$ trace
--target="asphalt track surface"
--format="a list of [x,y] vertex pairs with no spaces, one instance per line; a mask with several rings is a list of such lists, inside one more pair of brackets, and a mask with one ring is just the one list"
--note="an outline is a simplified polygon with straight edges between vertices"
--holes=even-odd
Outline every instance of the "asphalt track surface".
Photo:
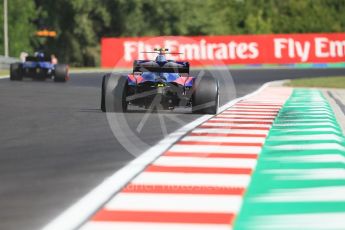
[[[167,134],[195,119],[200,116],[191,114],[186,109],[176,112],[170,112],[149,114],[145,122],[146,112],[141,110],[135,110],[124,115],[128,125],[116,131],[125,135],[130,140],[134,140],[134,134],[142,143],[133,143],[139,150],[135,151],[124,148],[115,137],[108,123],[106,115],[99,110],[101,78],[102,73],[79,73],[71,75],[71,80],[66,83],[55,83],[51,81],[42,82],[27,80],[20,82],[10,82],[8,78],[0,80],[0,210],[0,229],[18,230],[37,229],[42,227],[118,169],[125,165],[136,156],[159,141]],[[228,69],[206,71],[202,74],[211,74],[220,78],[221,94],[221,105],[232,99],[252,92],[268,81],[291,78],[345,75],[345,69],[263,69],[231,70],[231,77]],[[193,75],[198,75],[201,71],[193,71]]]

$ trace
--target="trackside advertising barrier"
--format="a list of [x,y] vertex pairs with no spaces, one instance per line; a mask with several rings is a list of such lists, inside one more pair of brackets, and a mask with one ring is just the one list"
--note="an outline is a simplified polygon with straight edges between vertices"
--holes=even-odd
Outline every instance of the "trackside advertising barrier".
[[192,66],[230,65],[239,64],[285,64],[308,63],[345,63],[345,33],[329,33],[327,34],[288,34],[254,35],[226,36],[174,36],[152,37],[122,38],[103,38],[101,42],[101,61],[102,67],[117,67],[130,68],[135,59],[153,59],[155,54],[141,52],[148,51],[153,51],[153,49],[162,47],[167,48],[172,52],[182,54],[170,54],[168,58],[181,61],[189,61]]

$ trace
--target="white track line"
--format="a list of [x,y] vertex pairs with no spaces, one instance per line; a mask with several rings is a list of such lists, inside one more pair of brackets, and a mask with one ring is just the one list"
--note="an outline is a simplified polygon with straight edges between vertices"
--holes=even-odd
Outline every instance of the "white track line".
[[241,112],[228,110],[224,112],[221,114],[228,115],[252,115],[269,116],[274,116],[278,113],[276,112],[254,112],[250,111],[246,112]]
[[159,158],[151,165],[163,166],[182,167],[198,167],[225,168],[246,168],[253,169],[256,165],[257,160],[255,159],[249,159],[233,158],[235,159],[227,158],[215,158],[207,157],[209,158],[185,157],[175,157],[163,156]]
[[[243,119],[235,118],[231,118],[223,117],[225,118],[219,117],[214,117],[209,120],[211,121],[227,121],[229,123],[234,122],[234,123],[238,122],[242,122],[242,123],[246,122],[250,123],[250,122],[254,123],[267,122],[272,122],[274,121],[273,117],[272,119],[268,119],[260,120],[259,118],[255,119]],[[326,121],[329,121],[325,119],[323,119]],[[306,120],[301,120],[304,121]],[[316,120],[311,120],[314,121]],[[292,121],[294,121],[293,119]],[[319,121],[318,119],[317,121]]]
[[226,118],[243,119],[255,119],[270,118],[275,119],[276,116],[262,115],[249,115],[251,114],[244,115],[228,114],[229,115],[222,114],[220,115],[215,116],[215,118]]
[[[58,230],[62,229],[67,230],[72,229],[76,229],[117,192],[127,184],[131,180],[142,171],[152,162],[171,146],[187,133],[206,121],[213,116],[211,115],[205,115],[201,117],[175,131],[146,151],[123,168],[117,171],[109,177],[65,211],[52,221],[42,228],[45,230]],[[268,82],[263,85],[257,90],[243,97],[232,100],[218,109],[218,113],[220,113],[231,107],[236,103],[260,92],[273,82]],[[241,176],[237,176],[242,178],[242,179],[236,179],[240,185],[249,183],[250,176]],[[213,176],[210,180],[218,181],[222,178],[220,174],[216,175],[208,175]],[[224,185],[230,184],[228,178],[235,175],[224,175]],[[199,183],[203,185],[207,179],[203,173]],[[185,175],[181,174],[181,179],[185,178]],[[163,181],[167,181],[166,177],[164,176]],[[247,178],[243,181],[243,177]]]
[[266,138],[264,137],[214,137],[210,138],[209,136],[187,136],[183,138],[182,141],[190,141],[211,142],[230,143],[259,143],[263,144],[264,143]]
[[216,174],[208,173],[210,174],[200,173],[183,173],[161,172],[143,172],[133,180],[130,184],[148,185],[153,185],[176,186],[194,186],[225,187],[232,186],[234,187],[245,188],[248,186],[251,179],[251,175],[223,174],[218,173]]
[[120,192],[108,203],[103,207],[107,210],[118,210],[141,211],[178,212],[183,210],[185,212],[204,212],[209,213],[213,212],[224,213],[231,213],[239,211],[242,201],[242,195],[214,195],[206,194],[208,195],[188,194],[172,194],[128,193],[124,193]]
[[252,105],[238,104],[240,103],[236,104],[237,105],[232,108],[235,108],[242,109],[246,108],[255,109],[253,110],[258,109],[279,109],[282,107],[280,106],[264,106]]
[[257,146],[246,146],[246,144],[243,144],[243,146],[227,146],[217,145],[217,143],[213,144],[215,145],[196,145],[190,144],[192,145],[187,145],[175,144],[175,145],[171,147],[169,151],[176,152],[183,152],[183,153],[187,152],[191,152],[206,153],[204,154],[211,153],[219,153],[230,154],[234,153],[241,154],[259,154],[261,151],[261,146],[255,147]]
[[[201,127],[206,127],[204,126],[213,127],[228,127],[239,128],[254,127],[269,128],[273,125],[269,124],[241,124],[225,123],[219,122],[213,121],[215,122],[207,122],[203,123]],[[290,126],[288,125],[280,125],[283,126]],[[299,124],[293,124],[297,126]]]
[[[236,128],[230,129],[220,129],[204,128],[200,127],[198,128],[193,130],[192,133],[202,133],[219,134],[248,134],[248,130],[244,129],[234,129]],[[267,135],[269,131],[270,130],[257,130],[251,129],[250,132],[252,134],[262,134]]]

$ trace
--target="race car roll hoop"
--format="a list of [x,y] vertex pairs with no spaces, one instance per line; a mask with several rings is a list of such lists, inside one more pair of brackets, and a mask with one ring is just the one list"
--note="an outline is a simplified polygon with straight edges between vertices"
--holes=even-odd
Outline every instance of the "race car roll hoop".
[[207,76],[193,77],[189,75],[190,62],[183,62],[166,59],[166,54],[177,54],[175,53],[169,53],[167,49],[156,49],[152,52],[146,53],[157,53],[155,60],[135,60],[133,63],[133,69],[132,73],[125,75],[110,73],[103,76],[102,85],[101,106],[102,112],[126,112],[129,104],[145,108],[151,110],[172,110],[177,107],[191,107],[193,113],[210,114],[216,114],[218,109],[219,101],[219,88],[218,81],[211,76]]

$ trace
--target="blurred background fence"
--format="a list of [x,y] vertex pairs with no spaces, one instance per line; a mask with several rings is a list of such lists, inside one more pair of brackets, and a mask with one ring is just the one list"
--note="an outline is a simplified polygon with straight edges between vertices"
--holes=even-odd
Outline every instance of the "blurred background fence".
[[18,58],[8,57],[7,57],[0,55],[0,70],[8,69],[11,63],[18,62],[19,60]]

